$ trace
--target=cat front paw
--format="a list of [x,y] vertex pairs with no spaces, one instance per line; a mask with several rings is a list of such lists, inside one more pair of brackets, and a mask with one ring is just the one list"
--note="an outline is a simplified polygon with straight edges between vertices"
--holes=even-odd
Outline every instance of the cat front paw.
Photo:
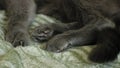
[[46,44],[46,49],[45,50],[52,52],[56,52],[57,53],[61,52],[71,47],[72,45],[72,43],[68,40],[70,40],[66,35],[60,34],[58,35],[57,35],[48,41],[47,46]]
[[34,29],[31,34],[33,40],[39,42],[43,42],[49,40],[53,35],[54,30],[52,29],[53,28],[48,25],[43,24],[39,26]]
[[18,29],[14,29],[12,30],[8,30],[8,32],[7,32],[5,37],[6,41],[10,42],[14,47],[21,46],[27,46],[29,42],[29,34],[27,33],[28,32],[22,29],[16,30]]

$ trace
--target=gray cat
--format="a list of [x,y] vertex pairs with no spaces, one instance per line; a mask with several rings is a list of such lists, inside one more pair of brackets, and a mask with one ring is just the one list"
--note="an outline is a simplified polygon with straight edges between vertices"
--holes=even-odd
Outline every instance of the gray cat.
[[29,37],[27,30],[28,32],[28,27],[29,23],[33,20],[35,13],[42,13],[56,18],[57,19],[61,20],[63,23],[58,23],[46,25],[41,25],[34,30],[32,34],[32,35],[34,39],[40,41],[38,42],[49,40],[47,43],[46,48],[45,50],[53,52],[61,52],[66,50],[66,49],[78,46],[88,45],[97,44],[97,45],[91,52],[88,57],[91,61],[95,62],[100,63],[106,62],[114,60],[117,56],[120,50],[120,30],[119,32],[120,27],[118,26],[120,26],[119,21],[120,23],[120,1],[118,0],[0,0],[0,7],[1,9],[5,9],[7,14],[9,23],[8,24],[6,36],[6,40],[12,43],[15,47],[19,45],[26,46],[24,45],[28,45]]

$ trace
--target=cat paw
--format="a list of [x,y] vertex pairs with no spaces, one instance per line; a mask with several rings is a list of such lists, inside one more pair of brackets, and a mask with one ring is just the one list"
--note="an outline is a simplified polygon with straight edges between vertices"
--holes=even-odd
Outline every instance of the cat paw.
[[49,40],[53,35],[54,30],[53,30],[51,26],[43,24],[44,25],[41,25],[37,27],[32,31],[31,35],[33,40],[39,42],[43,42]]
[[20,46],[27,46],[29,41],[29,36],[27,32],[28,31],[22,30],[9,30],[6,34],[5,38],[6,40],[7,41],[11,43],[13,43],[11,44],[15,47]]
[[66,35],[58,34],[60,35],[57,35],[48,41],[47,45],[46,46],[45,50],[52,52],[56,52],[57,53],[62,52],[71,47],[72,43],[71,43]]

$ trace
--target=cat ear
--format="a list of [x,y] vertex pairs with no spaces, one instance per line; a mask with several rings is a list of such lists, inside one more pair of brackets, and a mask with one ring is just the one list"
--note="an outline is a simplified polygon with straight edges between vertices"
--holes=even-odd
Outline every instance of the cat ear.
[[97,46],[92,50],[88,58],[92,61],[95,62],[99,63],[108,62],[114,60],[116,58],[117,58],[118,53],[120,52],[119,39],[120,35],[119,35],[118,31],[117,31],[113,28],[106,28],[104,29],[100,31],[99,30],[98,37]]
[[119,50],[118,52],[115,48],[111,48],[107,46],[106,46],[101,45],[97,46],[94,48],[93,49],[89,55],[89,57],[88,57],[90,61],[98,63],[102,63],[112,61],[116,59],[119,52]]

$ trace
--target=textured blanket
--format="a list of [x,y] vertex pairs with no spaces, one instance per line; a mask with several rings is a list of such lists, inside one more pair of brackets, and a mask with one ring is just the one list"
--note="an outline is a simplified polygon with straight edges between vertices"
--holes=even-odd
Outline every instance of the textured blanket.
[[[53,53],[42,50],[42,47],[46,44],[44,43],[39,43],[31,41],[30,43],[31,45],[24,47],[20,46],[15,48],[13,47],[12,46],[9,42],[5,41],[4,36],[6,35],[4,35],[6,28],[6,26],[7,22],[5,18],[6,18],[4,14],[4,11],[0,11],[0,68],[120,68],[120,54],[118,57],[115,61],[107,63],[102,64],[98,64],[92,63],[87,62],[87,57],[92,47],[86,47],[88,46],[82,47],[81,47],[70,49],[64,52],[60,53]],[[32,27],[33,28],[37,26],[41,23],[52,23],[59,22],[54,19],[53,19],[41,14],[37,15],[36,16],[36,17],[33,23],[31,23],[30,28],[32,31]]]

